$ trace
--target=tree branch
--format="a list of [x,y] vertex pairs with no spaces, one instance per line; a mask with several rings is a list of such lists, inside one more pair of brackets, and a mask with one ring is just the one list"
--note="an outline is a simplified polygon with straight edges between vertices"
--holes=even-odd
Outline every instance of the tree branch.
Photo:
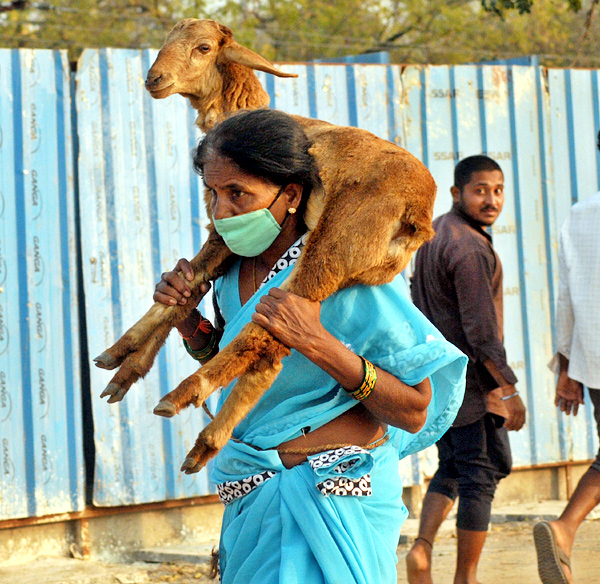
[[596,9],[600,1],[600,0],[592,0],[591,6],[587,13],[585,22],[584,29],[578,43],[578,50],[575,57],[569,66],[571,67],[575,66],[580,58],[586,41],[590,33],[594,18]]

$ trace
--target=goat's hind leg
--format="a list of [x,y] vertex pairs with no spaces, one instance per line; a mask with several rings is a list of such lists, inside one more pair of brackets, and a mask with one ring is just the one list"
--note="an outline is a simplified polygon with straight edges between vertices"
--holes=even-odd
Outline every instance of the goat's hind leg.
[[232,342],[206,363],[196,372],[181,382],[178,387],[163,397],[154,410],[155,414],[167,417],[171,417],[184,408],[193,405],[200,407],[217,388],[229,385],[234,379],[255,368],[258,361],[262,358],[272,356],[276,362],[289,354],[289,350],[264,329],[253,323],[248,323]]
[[215,417],[202,431],[198,437],[194,446],[187,456],[181,468],[186,474],[196,473],[204,467],[210,459],[215,456],[231,437],[236,426],[251,411],[274,381],[282,368],[281,359],[285,355],[281,354],[280,360],[274,364],[273,359],[275,355],[260,359],[253,370],[249,371],[241,376],[220,410]]

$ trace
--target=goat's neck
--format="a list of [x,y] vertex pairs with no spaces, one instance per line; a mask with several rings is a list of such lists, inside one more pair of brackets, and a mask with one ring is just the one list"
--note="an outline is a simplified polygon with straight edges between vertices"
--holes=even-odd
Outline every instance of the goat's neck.
[[204,98],[191,95],[185,96],[190,100],[191,106],[197,111],[198,115],[194,123],[205,133],[209,131],[219,122],[227,116],[218,100]]
[[220,67],[221,80],[221,90],[210,96],[185,95],[198,113],[196,124],[202,131],[207,132],[231,113],[244,109],[253,110],[268,107],[270,98],[251,68],[235,64]]

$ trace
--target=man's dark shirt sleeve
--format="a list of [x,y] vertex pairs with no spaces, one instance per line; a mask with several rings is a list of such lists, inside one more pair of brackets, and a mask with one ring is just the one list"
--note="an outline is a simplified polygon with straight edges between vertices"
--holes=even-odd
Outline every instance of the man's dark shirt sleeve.
[[456,293],[462,328],[474,359],[484,365],[498,386],[507,385],[516,383],[517,379],[507,362],[499,326],[494,300],[493,281],[495,269],[495,256],[493,252],[484,254],[477,250],[456,254],[448,267]]

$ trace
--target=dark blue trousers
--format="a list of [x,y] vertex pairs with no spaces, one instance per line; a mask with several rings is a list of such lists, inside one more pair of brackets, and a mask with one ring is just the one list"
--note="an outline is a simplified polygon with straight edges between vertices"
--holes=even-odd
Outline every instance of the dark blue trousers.
[[439,467],[429,485],[428,491],[443,494],[454,501],[458,497],[459,501],[456,526],[461,529],[472,531],[488,531],[492,502],[499,481],[510,473],[512,465],[511,453],[507,430],[502,427],[503,418],[489,413],[478,421],[461,427],[451,427],[437,443],[439,458]]

